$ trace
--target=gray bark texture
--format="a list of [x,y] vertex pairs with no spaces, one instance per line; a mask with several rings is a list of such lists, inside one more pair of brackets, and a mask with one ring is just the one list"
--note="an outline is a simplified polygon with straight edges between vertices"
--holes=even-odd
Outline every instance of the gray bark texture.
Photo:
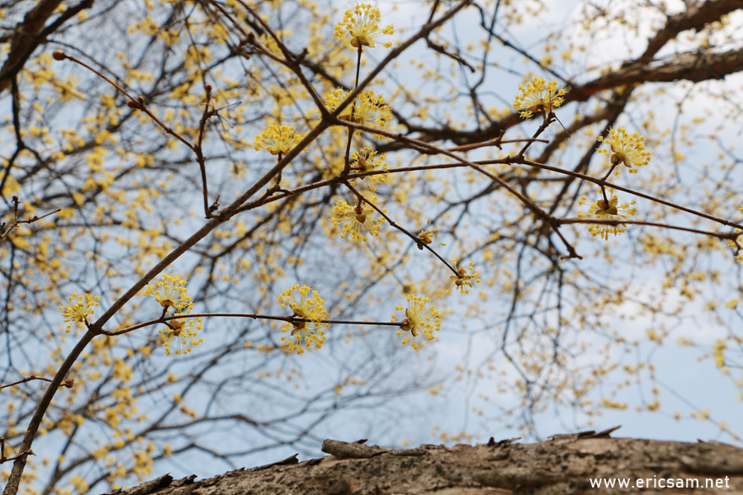
[[[714,441],[693,443],[609,437],[610,430],[600,433],[588,432],[555,436],[545,442],[519,445],[512,440],[473,445],[460,444],[453,447],[425,445],[413,449],[397,450],[363,445],[364,440],[353,443],[325,440],[323,449],[329,456],[302,462],[297,461],[296,456],[265,466],[234,471],[209,479],[195,481],[193,476],[174,481],[168,474],[128,490],[115,492],[119,495],[328,495],[424,495],[589,494],[629,493],[658,494],[743,494],[743,449]],[[593,487],[589,479],[615,480],[615,487]],[[628,487],[619,487],[619,479],[628,480]]]

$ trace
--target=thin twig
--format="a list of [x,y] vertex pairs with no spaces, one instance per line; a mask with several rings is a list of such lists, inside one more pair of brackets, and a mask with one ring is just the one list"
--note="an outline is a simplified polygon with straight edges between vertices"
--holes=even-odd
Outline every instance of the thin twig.
[[223,317],[232,318],[247,318],[291,322],[318,322],[330,324],[357,325],[398,326],[399,328],[400,322],[395,322],[358,321],[348,320],[314,320],[306,318],[299,318],[291,315],[287,316],[267,315],[255,313],[196,313],[185,315],[169,316],[143,322],[120,330],[110,331],[101,330],[100,334],[108,336],[118,336],[129,333],[136,330],[150,326],[168,322],[168,321],[180,319],[199,318]]
[[13,383],[2,385],[0,385],[0,390],[10,387],[14,386],[34,380],[40,380],[45,381],[50,383],[53,381],[52,380],[44,377],[40,377],[33,375],[31,375],[23,379]]
[[418,236],[415,236],[401,226],[394,222],[385,212],[380,209],[372,202],[365,198],[352,186],[347,181],[343,184],[350,189],[360,200],[368,204],[376,211],[393,227],[397,229],[415,241],[417,245],[423,246],[427,249],[451,270],[454,274],[458,276],[460,275],[458,271],[427,244],[422,242]]

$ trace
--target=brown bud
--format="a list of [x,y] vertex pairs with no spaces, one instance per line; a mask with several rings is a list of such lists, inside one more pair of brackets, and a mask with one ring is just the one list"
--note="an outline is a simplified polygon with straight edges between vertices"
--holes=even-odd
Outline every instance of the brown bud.
[[74,378],[66,378],[62,385],[63,386],[69,389],[73,388],[74,384]]
[[207,93],[211,93],[212,91],[212,86],[210,84],[206,84],[205,86],[205,90]]
[[136,109],[140,109],[141,107],[139,103],[135,101],[131,100],[130,99],[127,103],[127,106],[130,108]]
[[137,99],[141,105],[144,105],[145,101],[143,95],[142,97],[141,95],[137,97]]
[[66,60],[67,56],[64,51],[60,50],[55,50],[52,55],[55,60],[57,61],[61,61]]

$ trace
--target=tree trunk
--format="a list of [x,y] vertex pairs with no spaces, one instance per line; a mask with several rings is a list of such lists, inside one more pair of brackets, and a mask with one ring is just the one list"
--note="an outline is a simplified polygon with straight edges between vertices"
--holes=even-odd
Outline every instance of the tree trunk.
[[463,444],[452,447],[425,445],[415,449],[397,450],[326,440],[322,449],[333,455],[298,463],[295,456],[280,462],[247,470],[243,469],[196,482],[191,477],[176,481],[167,475],[124,492],[119,495],[145,495],[156,492],[160,495],[389,495],[395,494],[478,495],[532,494],[635,493],[651,494],[698,493],[743,494],[743,449],[714,441],[691,443],[624,438],[609,438],[609,431],[596,434],[592,432],[555,436],[550,440],[533,444],[517,444],[510,440],[472,446]]

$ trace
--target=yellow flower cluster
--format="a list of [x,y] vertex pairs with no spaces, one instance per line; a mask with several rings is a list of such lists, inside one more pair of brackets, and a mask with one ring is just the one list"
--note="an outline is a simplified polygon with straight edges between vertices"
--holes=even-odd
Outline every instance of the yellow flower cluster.
[[[729,246],[735,251],[736,257],[736,261],[743,263],[743,249],[739,249],[740,246],[743,246],[743,233],[737,237],[736,242],[732,240],[728,240]],[[739,229],[735,229],[734,232],[739,233],[742,231]]]
[[339,200],[334,207],[334,211],[331,219],[334,225],[342,227],[341,238],[344,239],[348,233],[353,241],[367,241],[366,233],[373,236],[379,236],[380,224],[384,222],[384,218],[377,215],[373,208],[367,205],[358,205],[354,207],[350,206],[344,200]]
[[[464,267],[459,267],[457,270],[458,274],[450,276],[451,285],[447,292],[450,293],[454,290],[458,290],[463,294],[469,294],[469,288],[472,288],[473,283],[480,283],[478,272],[474,272],[474,263],[470,262],[469,270],[471,271],[469,275]],[[453,264],[456,268],[456,263]]]
[[[409,342],[407,335],[402,341],[402,345],[410,344],[414,349],[418,350],[418,345],[413,339],[420,334],[424,335],[428,341],[434,340],[434,336],[433,332],[440,330],[439,314],[434,305],[425,306],[431,299],[409,294],[407,297],[408,308],[401,306],[396,307],[396,311],[404,311],[405,317],[400,323],[400,330],[397,335],[402,335],[402,331],[410,332],[412,336]],[[392,314],[392,322],[396,321],[398,315]]]
[[[644,144],[644,138],[639,133],[635,133],[628,135],[624,127],[620,127],[616,129],[610,129],[610,134],[605,140],[603,136],[599,136],[598,140],[610,145],[611,153],[612,153],[610,158],[612,165],[621,163],[628,167],[630,173],[638,173],[638,167],[646,166],[649,162],[652,156],[652,152],[646,151]],[[610,153],[609,149],[601,148],[597,152],[606,154]]]
[[311,287],[296,284],[282,292],[278,299],[282,308],[289,307],[293,312],[292,317],[305,319],[311,321],[302,321],[287,323],[281,330],[285,333],[291,329],[291,335],[288,339],[286,336],[282,337],[290,351],[300,354],[304,353],[306,348],[314,347],[320,349],[327,338],[322,328],[329,328],[328,324],[321,321],[327,319],[328,315],[324,308],[324,301],[319,295],[317,291],[311,291]]
[[520,111],[521,118],[528,118],[532,116],[534,112],[540,111],[545,115],[562,104],[564,100],[563,96],[568,92],[564,89],[557,90],[557,82],[553,81],[548,83],[542,78],[534,76],[532,81],[518,87],[522,94],[517,95],[513,105],[516,111]]
[[172,307],[179,311],[191,304],[191,297],[186,294],[187,289],[186,286],[187,282],[176,275],[163,274],[162,279],[154,284],[150,283],[141,295],[154,297],[163,308],[167,308]]
[[[186,280],[181,279],[178,275],[163,274],[161,281],[151,284],[143,291],[142,295],[154,297],[167,312],[171,306],[176,310],[174,316],[184,316],[190,313],[193,307],[191,297],[187,295]],[[202,328],[202,321],[200,317],[195,320],[183,318],[170,320],[166,324],[166,329],[159,331],[167,355],[184,355],[191,352],[191,346],[198,346],[203,342],[203,338],[197,338],[199,332]]]
[[60,306],[59,309],[65,318],[63,321],[68,323],[66,328],[66,332],[69,333],[71,328],[74,323],[85,323],[87,316],[94,314],[94,308],[99,306],[99,296],[94,297],[87,293],[80,295],[74,293],[67,299],[73,305],[69,306]]
[[[387,171],[386,154],[378,155],[378,152],[373,150],[370,146],[365,146],[363,150],[354,152],[351,156],[351,168],[359,173],[370,172],[378,169],[383,171]],[[375,187],[378,183],[386,181],[386,174],[378,174],[365,177],[359,179],[365,181],[370,191],[375,191]]]
[[[612,196],[607,203],[604,198],[592,203],[586,199],[586,196],[582,196],[579,204],[583,205],[590,204],[588,213],[579,213],[577,218],[587,218],[601,220],[628,220],[636,214],[635,201],[619,205],[617,196]],[[590,224],[588,228],[589,232],[595,237],[600,237],[607,241],[609,234],[617,235],[625,232],[628,228],[623,224],[612,225],[604,224]]]
[[[202,328],[202,322],[201,318],[197,318],[195,322],[193,319],[179,319],[169,320],[165,330],[160,330],[165,347],[166,354],[170,356],[174,351],[175,355],[184,355],[190,353],[192,349],[190,346],[198,346],[203,342],[203,338],[196,338],[199,332]],[[185,313],[177,312],[174,316],[184,315],[190,313],[192,306],[190,303]]]
[[[422,244],[429,245],[433,243],[433,239],[438,231],[437,227],[432,230],[421,230],[418,235],[418,240],[421,242],[417,244],[418,250],[423,250],[424,248]],[[446,246],[446,243],[438,243],[442,246]],[[427,225],[430,225],[430,218],[427,222]]]
[[264,149],[274,155],[285,154],[293,148],[302,140],[304,136],[300,134],[295,134],[295,129],[291,126],[279,126],[275,124],[271,124],[258,135],[255,137],[254,147],[256,151]]
[[[381,17],[380,11],[371,5],[367,4],[358,4],[352,9],[347,9],[342,20],[335,26],[335,38],[340,39],[346,37],[350,37],[350,43],[353,47],[358,48],[365,46],[372,48],[375,47],[375,40],[385,36],[394,34],[394,26],[388,25],[381,30],[377,22]],[[393,45],[391,42],[383,43],[384,48],[389,48]]]
[[[339,118],[345,120],[375,128],[384,129],[391,120],[392,114],[382,94],[377,94],[372,90],[367,90],[361,92],[353,103],[345,107],[343,111],[339,114]],[[341,89],[335,89],[325,94],[323,98],[324,104],[332,113],[347,96],[347,92]],[[374,136],[378,138],[382,137],[378,135]]]

